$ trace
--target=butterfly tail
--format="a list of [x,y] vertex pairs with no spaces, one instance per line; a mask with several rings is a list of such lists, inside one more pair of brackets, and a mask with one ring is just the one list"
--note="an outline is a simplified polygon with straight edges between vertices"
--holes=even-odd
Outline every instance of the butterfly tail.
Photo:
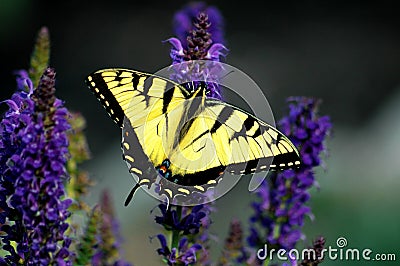
[[141,185],[137,183],[132,189],[128,195],[125,201],[124,205],[125,207],[128,206],[132,199],[136,191]]

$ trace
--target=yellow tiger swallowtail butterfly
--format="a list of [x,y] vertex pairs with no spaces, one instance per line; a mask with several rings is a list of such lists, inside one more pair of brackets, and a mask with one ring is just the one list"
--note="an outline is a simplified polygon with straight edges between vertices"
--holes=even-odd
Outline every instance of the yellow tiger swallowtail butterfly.
[[[138,176],[139,180],[127,198],[125,205],[129,203],[135,190],[140,186],[145,185],[149,188],[156,180],[159,172],[162,176],[159,183],[159,195],[163,194],[171,200],[177,195],[188,195],[195,191],[203,192],[219,183],[222,173],[245,174],[271,169],[285,169],[300,166],[299,153],[290,140],[276,129],[249,113],[227,103],[214,99],[207,98],[204,85],[191,93],[183,86],[165,78],[133,70],[116,68],[117,69],[102,69],[86,77],[86,83],[118,126],[124,129],[122,144],[124,158],[131,172]],[[158,170],[153,173],[144,171],[151,168]],[[171,182],[178,186],[169,186]]]

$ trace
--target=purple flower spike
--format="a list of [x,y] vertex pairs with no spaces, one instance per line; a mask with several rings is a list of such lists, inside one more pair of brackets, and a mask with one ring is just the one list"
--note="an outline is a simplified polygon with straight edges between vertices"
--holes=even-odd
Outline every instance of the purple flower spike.
[[213,41],[216,43],[224,43],[223,33],[224,23],[223,18],[218,9],[212,6],[208,6],[202,2],[194,2],[186,6],[181,10],[176,13],[173,19],[174,30],[177,37],[181,40],[182,44],[186,47],[188,45],[187,41],[187,37],[193,29],[193,25],[196,21],[196,17],[201,13],[207,14],[210,22],[210,27],[209,25],[208,31],[212,36]]
[[[214,34],[221,31],[211,26],[215,23],[218,24],[218,21],[213,22],[206,11],[198,10],[196,9],[191,12],[191,17],[180,15],[177,16],[184,22],[179,24],[184,26],[185,30],[178,26],[176,32],[178,38],[171,38],[167,40],[172,45],[171,56],[173,63],[179,63],[190,60],[207,60],[220,61],[220,55],[224,56],[227,54],[220,51],[227,50],[222,43],[222,39],[218,39],[214,38]],[[191,21],[189,29],[186,24],[189,20]],[[218,20],[222,19],[218,17]]]
[[294,248],[296,244],[303,236],[301,230],[304,223],[304,218],[311,215],[311,209],[306,205],[310,197],[308,190],[315,184],[315,179],[313,168],[321,165],[320,155],[326,151],[324,141],[328,134],[332,126],[328,116],[320,117],[317,112],[319,104],[317,100],[304,97],[293,97],[288,99],[289,105],[289,115],[280,120],[278,124],[281,131],[296,145],[299,150],[302,163],[299,169],[287,170],[271,175],[270,179],[264,182],[258,191],[259,201],[252,203],[254,213],[250,220],[251,227],[250,231],[250,235],[247,240],[250,246],[257,248],[261,247],[265,244],[272,248],[283,248],[288,250]]
[[[187,5],[184,9],[176,13],[174,19],[176,38],[170,38],[165,41],[171,44],[170,56],[174,64],[192,60],[209,60],[218,62],[227,55],[228,49],[222,44],[223,40],[222,33],[223,24],[222,17],[219,12],[215,7],[208,7],[203,3],[200,2]],[[221,92],[218,83],[218,73],[217,67],[208,67],[196,70],[183,69],[179,70],[175,69],[176,73],[170,78],[184,84],[190,81],[194,81],[190,84],[184,85],[191,93],[205,82],[207,96],[213,98],[222,99]]]
[[[70,129],[67,120],[67,110],[63,107],[61,101],[57,106],[54,93],[55,73],[53,69],[47,68],[44,73],[37,88],[31,92],[32,83],[21,70],[20,74],[30,91],[29,93],[23,88],[15,93],[8,102],[11,108],[7,111],[0,125],[0,208],[2,212],[0,216],[1,229],[5,234],[1,235],[4,250],[10,252],[2,260],[6,261],[7,265],[46,265],[71,265],[69,258],[71,254],[68,250],[71,240],[64,235],[68,227],[66,220],[70,215],[67,209],[72,201],[63,199],[65,195],[63,181],[68,178],[65,166],[68,154],[68,143],[66,139],[66,130]],[[17,245],[12,245],[13,241]]]

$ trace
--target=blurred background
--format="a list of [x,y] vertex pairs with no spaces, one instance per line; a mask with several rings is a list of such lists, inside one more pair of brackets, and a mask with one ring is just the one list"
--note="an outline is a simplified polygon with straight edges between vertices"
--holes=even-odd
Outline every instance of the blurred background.
[[[349,248],[370,248],[376,253],[396,253],[397,262],[369,262],[375,265],[399,265],[400,215],[399,209],[400,193],[400,138],[400,40],[398,8],[391,2],[370,2],[348,1],[344,4],[312,1],[268,1],[235,3],[225,0],[210,2],[219,8],[225,19],[226,45],[230,51],[225,62],[244,71],[257,82],[268,98],[277,120],[286,112],[285,98],[294,95],[314,96],[323,99],[321,113],[330,115],[334,124],[333,134],[328,142],[329,156],[326,160],[326,170],[320,169],[317,175],[320,188],[311,190],[314,219],[306,220],[304,246],[308,245],[315,236],[324,235],[328,245],[335,247],[337,237],[347,237]],[[68,108],[82,113],[87,119],[87,135],[93,159],[84,166],[97,182],[88,200],[92,205],[96,203],[100,191],[104,188],[110,189],[121,225],[126,259],[137,265],[160,265],[159,257],[154,250],[160,246],[157,240],[151,242],[148,238],[160,232],[161,228],[153,222],[151,211],[158,203],[141,190],[136,194],[133,204],[124,209],[123,202],[133,182],[121,158],[120,143],[120,131],[108,117],[102,107],[82,82],[88,74],[98,69],[108,67],[123,67],[153,72],[170,64],[169,45],[161,42],[173,36],[172,17],[187,1],[98,1],[91,3],[80,1],[59,1],[0,0],[0,101],[10,97],[15,87],[14,70],[27,68],[37,32],[43,26],[49,27],[51,40],[51,65],[57,71],[57,96],[65,101]],[[231,218],[242,220],[246,232],[250,212],[249,203],[255,196],[247,191],[248,181],[242,179],[232,191],[217,201],[211,230],[219,240],[213,244],[212,255],[218,258]],[[365,265],[365,262],[327,261],[322,265]]]

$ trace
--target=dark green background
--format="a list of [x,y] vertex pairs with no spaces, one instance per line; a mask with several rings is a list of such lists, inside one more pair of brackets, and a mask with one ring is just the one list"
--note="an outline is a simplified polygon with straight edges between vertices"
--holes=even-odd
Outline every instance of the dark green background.
[[[272,1],[265,3],[220,1],[213,3],[220,9],[226,20],[226,46],[231,50],[225,62],[244,71],[257,82],[267,96],[277,119],[286,111],[285,98],[294,95],[316,96],[323,99],[321,113],[331,115],[335,130],[328,142],[329,157],[326,161],[326,170],[319,169],[317,176],[320,188],[311,190],[314,219],[307,219],[305,229],[306,237],[305,246],[317,235],[326,235],[328,245],[334,247],[337,237],[346,237],[351,248],[369,248],[378,253],[396,253],[397,263],[327,261],[322,265],[397,265],[400,259],[399,191],[400,185],[399,142],[400,126],[400,43],[398,10],[394,2],[363,2],[349,1],[345,4],[311,1],[284,2]],[[0,101],[10,96],[15,86],[13,70],[28,67],[29,58],[37,31],[44,25],[49,28],[52,42],[51,66],[57,70],[57,94],[71,110],[79,111],[87,118],[88,126],[86,130],[93,158],[86,166],[98,182],[89,200],[93,205],[102,188],[107,187],[111,190],[120,220],[126,257],[136,265],[158,265],[158,258],[155,252],[159,241],[149,242],[149,237],[160,232],[149,211],[158,203],[141,190],[128,208],[122,208],[123,201],[133,183],[122,160],[119,148],[120,132],[84,84],[84,77],[95,70],[107,67],[125,67],[151,72],[169,65],[169,45],[161,42],[173,35],[171,23],[173,15],[186,1],[153,1],[149,2],[99,1],[88,3],[81,1],[43,1],[1,0],[0,5]],[[211,229],[219,238],[212,251],[216,257],[227,231],[227,225],[232,218],[240,218],[246,229],[250,200],[255,197],[247,191],[248,180],[243,180],[228,194],[216,202],[218,212],[213,215],[214,224]]]

